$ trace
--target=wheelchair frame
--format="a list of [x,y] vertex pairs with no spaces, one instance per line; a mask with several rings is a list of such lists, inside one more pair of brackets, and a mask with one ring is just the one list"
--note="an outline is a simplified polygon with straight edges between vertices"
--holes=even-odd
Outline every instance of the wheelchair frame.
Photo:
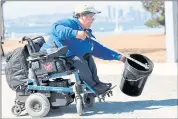
[[[109,96],[112,95],[112,89],[111,89],[107,91],[103,94],[101,95],[97,95],[93,89],[84,81],[81,81],[79,78],[79,74],[78,76],[79,71],[75,69],[73,70],[66,71],[61,73],[57,73],[48,75],[49,80],[54,80],[58,78],[60,78],[64,76],[68,76],[69,75],[74,74],[75,79],[75,83],[71,86],[69,88],[61,87],[46,86],[42,86],[38,84],[38,80],[34,78],[35,76],[34,72],[32,68],[33,67],[29,67],[29,74],[27,84],[26,92],[34,92],[31,94],[35,94],[36,92],[34,91],[38,91],[42,94],[44,93],[39,91],[46,91],[60,93],[64,93],[66,92],[71,93],[75,93],[75,97],[77,112],[80,116],[81,115],[83,114],[84,102],[83,103],[84,96],[81,95],[89,94],[93,94],[93,100],[96,96],[98,98],[101,103],[102,100],[105,101],[106,94],[107,95]],[[12,111],[15,115],[19,116],[21,112],[22,111],[25,110],[24,106],[20,107],[21,104],[16,99],[15,103],[17,104],[14,106],[18,107],[18,108],[20,111],[19,113],[14,113],[14,107],[13,105]],[[34,44],[32,40],[39,38],[41,37],[37,37],[33,39],[31,39],[26,37],[22,39],[25,40],[27,40],[30,46],[32,45],[32,50],[35,50],[34,45],[33,47]],[[31,65],[32,62],[39,59],[41,57],[32,58],[30,55],[27,60],[30,65]],[[41,117],[46,116],[48,112],[46,112],[46,113],[40,116]],[[50,97],[45,94],[43,94],[47,97]],[[30,115],[30,116],[35,117],[34,115]],[[29,96],[31,95],[27,95],[27,99]],[[92,106],[91,104],[90,106]],[[20,108],[22,109],[19,109]]]

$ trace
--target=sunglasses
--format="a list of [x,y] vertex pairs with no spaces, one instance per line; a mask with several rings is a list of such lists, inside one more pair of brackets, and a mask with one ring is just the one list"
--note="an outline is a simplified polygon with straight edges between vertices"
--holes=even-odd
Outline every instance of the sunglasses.
[[82,15],[87,16],[93,19],[97,18],[96,17],[96,15],[92,13],[86,13]]

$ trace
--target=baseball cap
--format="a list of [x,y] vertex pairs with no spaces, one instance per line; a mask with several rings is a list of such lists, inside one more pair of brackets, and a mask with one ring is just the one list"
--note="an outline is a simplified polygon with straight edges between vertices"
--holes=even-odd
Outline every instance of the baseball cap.
[[76,14],[83,13],[87,12],[97,14],[101,13],[102,12],[97,10],[91,5],[86,4],[82,5],[77,5],[74,9],[74,13]]

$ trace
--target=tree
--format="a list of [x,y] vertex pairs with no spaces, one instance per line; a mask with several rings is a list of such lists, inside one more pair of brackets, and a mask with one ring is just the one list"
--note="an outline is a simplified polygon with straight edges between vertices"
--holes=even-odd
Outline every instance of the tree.
[[153,27],[151,28],[161,26],[165,26],[165,11],[164,0],[143,0],[142,3],[143,3],[143,7],[148,11],[151,13],[151,19],[146,22],[145,25],[149,27]]

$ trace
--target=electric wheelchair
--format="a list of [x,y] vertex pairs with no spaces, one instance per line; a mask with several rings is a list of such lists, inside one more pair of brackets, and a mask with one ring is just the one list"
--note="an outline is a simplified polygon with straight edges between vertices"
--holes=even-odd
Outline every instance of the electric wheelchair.
[[[93,106],[95,102],[95,98],[97,98],[101,101],[105,101],[105,97],[112,95],[112,91],[113,87],[101,95],[97,95],[93,89],[84,81],[81,81],[78,74],[80,72],[72,66],[72,62],[71,57],[65,57],[68,50],[66,46],[59,48],[51,48],[49,52],[41,52],[39,51],[41,47],[45,42],[44,38],[41,36],[37,36],[39,37],[31,38],[27,37],[23,37],[22,41],[27,41],[26,45],[28,50],[29,55],[27,59],[28,65],[28,80],[24,85],[19,87],[16,91],[16,95],[15,104],[12,108],[12,113],[17,116],[20,116],[21,112],[25,110],[32,117],[45,117],[51,109],[59,108],[60,107],[67,106],[75,101],[77,113],[80,115],[82,115],[84,111],[82,110],[86,107],[90,107]],[[64,78],[65,76],[69,76],[71,75],[75,76],[73,80],[72,79]]]

